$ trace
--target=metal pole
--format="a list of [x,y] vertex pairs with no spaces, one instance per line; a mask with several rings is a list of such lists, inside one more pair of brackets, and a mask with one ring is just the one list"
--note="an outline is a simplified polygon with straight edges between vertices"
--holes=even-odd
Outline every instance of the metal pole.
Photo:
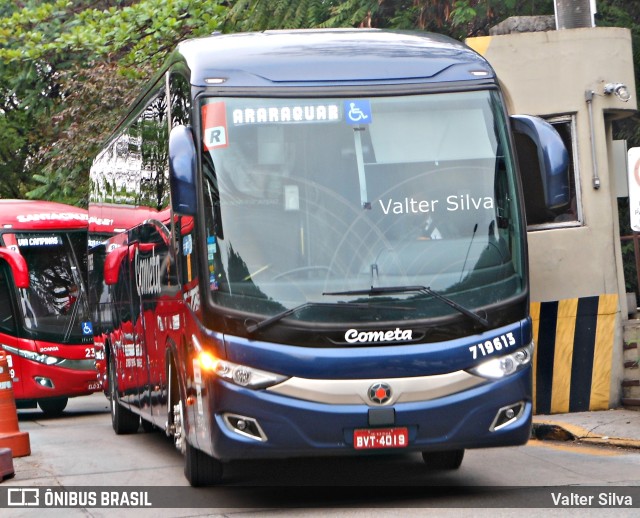
[[593,110],[592,105],[594,93],[593,91],[585,91],[585,99],[587,103],[588,109],[590,128],[590,139],[592,159],[593,175],[593,189],[599,189],[600,185],[600,182],[598,170],[596,153],[595,144],[594,125],[593,120]]

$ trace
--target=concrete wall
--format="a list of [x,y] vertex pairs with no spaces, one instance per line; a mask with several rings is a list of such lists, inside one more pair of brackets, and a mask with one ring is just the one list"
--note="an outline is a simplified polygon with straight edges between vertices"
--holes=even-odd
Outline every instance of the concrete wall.
[[[531,33],[520,33],[469,39],[466,43],[486,57],[500,78],[507,98],[510,113],[538,115],[546,118],[558,115],[574,114],[576,123],[575,165],[579,174],[577,185],[583,221],[564,227],[529,231],[529,244],[532,311],[536,333],[541,325],[541,335],[550,337],[551,343],[538,343],[538,368],[543,357],[548,372],[543,377],[541,369],[536,376],[538,399],[548,388],[551,395],[539,409],[546,413],[613,407],[618,406],[622,376],[622,325],[627,313],[620,247],[614,171],[609,170],[613,163],[611,122],[613,118],[631,115],[638,108],[634,96],[626,104],[613,95],[603,95],[606,83],[625,83],[633,95],[635,88],[630,30],[617,28],[585,28]],[[590,354],[592,377],[588,387],[575,386],[573,374],[579,372],[584,353]],[[593,335],[594,344],[583,351],[585,339],[577,334],[592,320],[595,315]],[[585,92],[593,92],[593,126],[590,122]],[[596,167],[592,159],[591,132],[593,128]],[[600,186],[596,190],[593,183],[594,170],[600,177]],[[538,320],[541,311],[556,317]],[[597,385],[597,396],[587,394]],[[587,322],[578,315],[589,317]]]

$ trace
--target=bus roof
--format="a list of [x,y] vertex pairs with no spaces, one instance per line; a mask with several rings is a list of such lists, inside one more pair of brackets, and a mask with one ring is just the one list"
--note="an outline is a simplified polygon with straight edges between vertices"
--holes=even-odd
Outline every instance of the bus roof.
[[440,35],[423,32],[401,32],[372,29],[323,29],[319,30],[298,30],[227,34],[187,40],[179,44],[174,60],[184,59],[191,72],[191,83],[196,86],[218,85],[228,87],[343,85],[368,83],[422,83],[460,81],[495,81],[495,74],[485,59],[459,41]]
[[56,202],[30,200],[2,199],[0,203],[0,230],[71,230],[88,228],[88,210]]
[[168,224],[170,220],[170,210],[166,209],[159,211],[148,207],[142,206],[122,205],[103,203],[91,203],[91,216],[89,222],[89,230],[91,233],[104,234],[113,234],[123,232],[140,224],[149,219],[154,219],[162,222]]

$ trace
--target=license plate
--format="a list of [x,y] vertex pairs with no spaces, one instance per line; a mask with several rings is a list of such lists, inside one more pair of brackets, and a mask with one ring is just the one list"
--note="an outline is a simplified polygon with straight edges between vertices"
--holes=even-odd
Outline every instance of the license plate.
[[403,448],[408,446],[408,428],[385,428],[383,429],[358,429],[354,430],[354,448],[359,450],[366,449],[393,448]]

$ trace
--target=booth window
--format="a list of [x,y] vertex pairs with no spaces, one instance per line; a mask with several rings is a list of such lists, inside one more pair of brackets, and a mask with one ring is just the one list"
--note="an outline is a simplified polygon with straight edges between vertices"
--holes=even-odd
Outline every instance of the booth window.
[[559,132],[569,154],[569,178],[570,200],[566,205],[551,209],[546,206],[541,178],[537,171],[538,165],[537,156],[532,144],[528,146],[526,142],[518,142],[519,158],[525,203],[527,226],[530,231],[554,228],[564,228],[568,226],[578,226],[582,224],[582,214],[580,198],[579,178],[576,155],[576,127],[574,115],[564,115],[545,119]]

